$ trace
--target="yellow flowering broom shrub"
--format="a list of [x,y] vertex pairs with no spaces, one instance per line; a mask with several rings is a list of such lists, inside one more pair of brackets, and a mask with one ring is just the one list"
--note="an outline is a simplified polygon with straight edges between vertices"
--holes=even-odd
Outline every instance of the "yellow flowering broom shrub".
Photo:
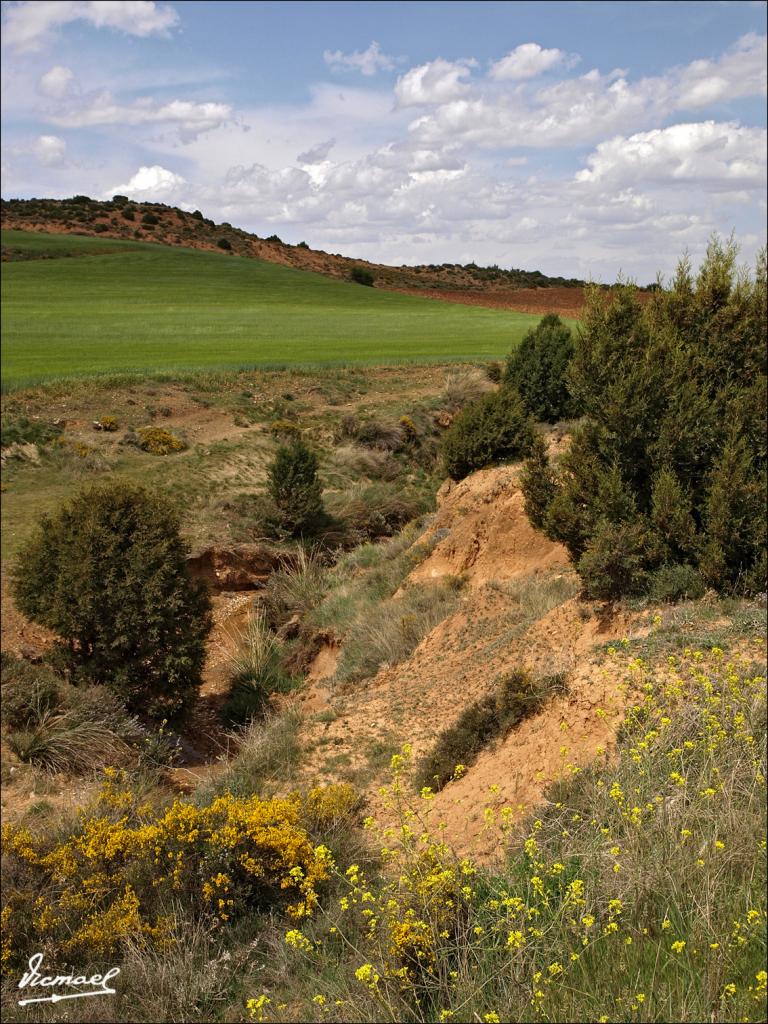
[[167,429],[151,426],[147,426],[138,429],[140,447],[148,453],[158,455],[165,455],[184,450],[186,446],[185,442]]
[[[180,799],[161,811],[136,805],[121,773],[109,768],[100,798],[80,815],[78,827],[63,841],[50,841],[12,823],[3,828],[3,843],[8,901],[3,916],[8,961],[22,960],[29,952],[49,948],[58,956],[113,955],[126,937],[144,936],[147,941],[161,943],[167,939],[172,908],[181,907],[186,918],[226,922],[248,911],[283,907],[291,919],[300,920],[313,915],[318,903],[318,887],[329,877],[330,854],[325,846],[315,846],[304,824],[305,809],[299,795],[263,800],[255,796],[238,798],[226,793],[202,808]],[[351,798],[345,787],[338,797],[332,788],[314,791],[309,800],[314,816],[319,805],[347,807]]]

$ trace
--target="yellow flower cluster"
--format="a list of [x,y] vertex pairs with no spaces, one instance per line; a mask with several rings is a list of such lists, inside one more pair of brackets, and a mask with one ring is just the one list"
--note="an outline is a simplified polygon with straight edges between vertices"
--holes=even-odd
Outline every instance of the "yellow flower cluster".
[[[587,770],[578,792],[550,805],[523,835],[514,835],[518,853],[511,869],[492,873],[452,852],[429,820],[439,803],[428,788],[415,800],[406,784],[412,754],[407,747],[391,759],[392,783],[379,791],[390,825],[380,827],[372,817],[365,820],[366,832],[380,835],[384,876],[373,879],[356,863],[337,875],[346,888],[332,912],[326,938],[315,944],[305,940],[320,971],[326,940],[333,955],[354,947],[352,998],[377,1002],[385,1019],[420,1019],[428,1002],[438,1020],[561,1019],[655,1019],[666,1011],[646,964],[663,964],[667,1003],[675,989],[687,999],[693,971],[729,1001],[729,1019],[760,1020],[768,979],[765,971],[732,968],[741,957],[758,955],[767,919],[755,889],[736,908],[728,874],[733,856],[735,877],[740,879],[743,838],[731,839],[733,808],[749,806],[743,794],[763,794],[766,774],[758,746],[765,685],[748,660],[727,662],[720,648],[709,655],[690,651],[659,668],[614,650],[612,670],[624,675],[627,692],[635,694],[615,756]],[[502,840],[509,845],[514,809],[492,808],[485,821],[499,823]],[[499,1006],[494,977],[515,979],[515,1007]],[[706,916],[684,896],[694,882],[706,896]],[[735,784],[728,813],[718,807]],[[758,834],[753,841],[764,862],[765,842]],[[656,864],[653,851],[664,849],[664,861]],[[658,867],[658,886],[646,876]]]
[[[25,954],[21,946],[52,941],[68,953],[111,954],[130,935],[161,944],[169,939],[168,923],[160,911],[169,896],[183,896],[184,904],[194,912],[225,922],[250,906],[280,903],[296,921],[312,915],[318,903],[318,886],[328,878],[333,862],[327,847],[312,845],[304,817],[332,822],[339,813],[348,813],[356,798],[349,786],[312,790],[305,805],[297,795],[281,799],[238,798],[228,793],[201,807],[179,800],[155,814],[145,806],[135,810],[123,774],[108,768],[103,788],[93,805],[81,813],[79,827],[64,841],[46,844],[27,829],[8,824],[2,832],[3,855],[13,860],[21,881],[3,912],[6,960]],[[14,932],[26,940],[12,942]]]
[[186,446],[184,442],[170,431],[159,427],[149,426],[140,428],[137,432],[140,439],[140,447],[149,454],[164,455],[183,450]]

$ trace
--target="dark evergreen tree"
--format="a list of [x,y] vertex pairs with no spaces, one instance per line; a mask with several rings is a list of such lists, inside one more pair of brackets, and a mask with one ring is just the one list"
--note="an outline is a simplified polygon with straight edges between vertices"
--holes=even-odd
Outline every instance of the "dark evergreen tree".
[[84,490],[55,514],[43,517],[36,532],[21,551],[13,571],[12,590],[18,608],[31,619],[54,631],[62,640],[58,655],[74,681],[103,683],[121,696],[132,709],[156,716],[171,715],[183,709],[199,688],[205,655],[205,641],[211,627],[210,604],[206,591],[189,577],[186,561],[187,549],[179,533],[179,517],[173,506],[164,498],[127,483],[116,483]]
[[568,389],[566,373],[574,354],[574,344],[570,329],[554,314],[547,314],[536,327],[526,334],[517,350],[508,357],[504,381],[518,390],[528,410],[535,419],[552,423],[577,416],[578,406]]
[[[526,499],[546,534],[566,544],[592,593],[635,592],[665,566],[687,566],[690,580],[697,571],[708,585],[725,592],[765,590],[766,490],[766,260],[762,253],[753,277],[736,271],[736,245],[713,240],[695,281],[687,258],[682,260],[669,290],[657,289],[642,306],[633,287],[622,284],[614,293],[588,288],[585,312],[568,375],[570,390],[587,416],[555,470],[539,452],[526,469],[522,481]],[[621,542],[626,542],[625,565],[621,569]],[[665,571],[658,579],[670,581],[678,577]]]
[[322,487],[317,475],[318,465],[317,455],[302,441],[296,440],[291,445],[279,447],[274,459],[268,468],[268,493],[274,508],[271,524],[279,535],[295,537],[311,533],[323,522],[325,515],[322,499]]
[[533,426],[522,400],[518,393],[509,386],[490,393],[465,407],[456,417],[443,439],[442,452],[445,468],[450,477],[459,480],[476,470],[493,464],[517,459],[527,454],[533,441]]

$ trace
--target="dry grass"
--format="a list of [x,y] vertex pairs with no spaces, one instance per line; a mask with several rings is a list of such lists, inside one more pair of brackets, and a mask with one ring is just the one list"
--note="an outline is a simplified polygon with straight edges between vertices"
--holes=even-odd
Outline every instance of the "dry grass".
[[204,803],[213,795],[231,793],[236,796],[245,796],[253,794],[265,795],[278,789],[293,777],[301,755],[299,736],[301,713],[292,707],[285,712],[272,714],[263,720],[252,720],[241,730],[232,735],[232,744],[237,753],[227,764],[225,770],[215,776],[197,791],[196,799]]
[[292,689],[296,682],[281,668],[284,651],[282,642],[269,627],[264,609],[257,609],[249,618],[244,628],[237,628],[229,634],[228,640],[234,647],[229,656],[229,662],[232,682],[230,693],[222,710],[223,717],[229,724],[240,725],[245,724],[253,717],[262,713],[270,696],[276,693],[285,693]]
[[44,711],[27,728],[12,732],[8,741],[10,748],[20,760],[51,773],[70,771],[81,772],[107,765],[124,763],[130,755],[130,747],[106,725],[98,721],[79,720],[71,711],[58,712]]
[[294,562],[284,566],[269,577],[264,593],[264,604],[272,625],[280,625],[295,615],[302,618],[320,603],[326,591],[328,570],[326,562],[318,551],[301,547],[297,549]]
[[390,480],[398,475],[400,468],[389,452],[366,448],[351,444],[344,444],[335,448],[331,454],[327,471],[348,483],[353,482],[361,478]]
[[474,367],[463,367],[447,373],[444,389],[440,397],[442,406],[450,412],[457,412],[466,405],[477,400],[495,387],[484,370]]
[[397,664],[405,660],[430,631],[453,612],[458,602],[458,586],[449,582],[409,587],[401,596],[379,604],[375,611],[367,608],[360,612],[351,625],[340,656],[333,682],[337,684],[349,684],[375,675],[381,668]]

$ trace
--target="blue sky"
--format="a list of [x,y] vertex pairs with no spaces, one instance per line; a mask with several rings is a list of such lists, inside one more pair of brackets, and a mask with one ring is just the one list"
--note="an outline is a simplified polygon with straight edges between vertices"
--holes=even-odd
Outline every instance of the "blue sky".
[[392,263],[478,261],[612,281],[619,270],[644,282],[672,270],[677,255],[687,248],[697,259],[712,231],[737,234],[745,260],[751,260],[765,238],[766,7],[756,2],[507,3],[100,2],[36,0],[3,4],[3,196],[112,195],[115,191],[183,206],[252,230],[320,248]]

